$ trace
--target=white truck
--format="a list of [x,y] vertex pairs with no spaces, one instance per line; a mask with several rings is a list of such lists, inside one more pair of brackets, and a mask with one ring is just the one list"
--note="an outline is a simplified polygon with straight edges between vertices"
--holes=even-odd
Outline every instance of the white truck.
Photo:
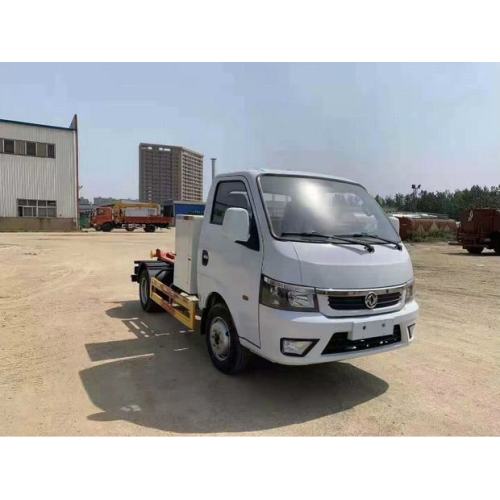
[[274,362],[289,365],[303,365],[336,361],[384,352],[408,345],[414,339],[418,308],[415,298],[413,270],[409,254],[399,238],[396,222],[390,220],[362,185],[350,180],[319,174],[269,170],[255,170],[219,175],[214,180],[208,197],[204,216],[180,216],[176,223],[176,254],[156,250],[154,260],[136,260],[132,281],[138,282],[141,305],[145,311],[166,310],[190,329],[205,336],[209,355],[216,368],[227,374],[240,372],[245,366],[250,352]]

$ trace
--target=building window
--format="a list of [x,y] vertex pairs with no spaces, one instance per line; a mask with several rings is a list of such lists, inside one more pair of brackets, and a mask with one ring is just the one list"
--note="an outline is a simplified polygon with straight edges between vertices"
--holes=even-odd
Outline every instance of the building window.
[[18,216],[21,217],[57,217],[57,213],[56,201],[50,200],[17,199],[18,211]]
[[10,154],[14,154],[14,140],[6,139],[4,139],[4,152]]
[[22,140],[4,139],[0,139],[0,153],[9,154],[33,156],[34,157],[55,158],[55,144],[39,143]]
[[39,157],[47,157],[47,144],[45,143],[37,143],[36,146],[36,156]]
[[26,145],[26,154],[29,156],[36,156],[36,143],[34,142],[27,142]]
[[25,141],[17,140],[15,142],[15,154],[20,155],[25,155],[26,153],[26,143]]

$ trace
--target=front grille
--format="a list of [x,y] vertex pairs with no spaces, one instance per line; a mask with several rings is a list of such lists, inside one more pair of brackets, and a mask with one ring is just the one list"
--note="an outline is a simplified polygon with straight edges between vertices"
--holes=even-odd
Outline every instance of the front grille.
[[[329,305],[332,309],[339,310],[365,310],[369,309],[365,303],[365,298],[366,294],[362,294],[360,295],[329,295],[328,300]],[[389,307],[397,305],[401,299],[401,292],[393,292],[387,293],[377,294],[377,303],[374,309]]]
[[401,330],[399,325],[395,325],[391,335],[380,336],[366,339],[352,340],[348,340],[348,332],[338,332],[334,334],[321,354],[331,354],[347,352],[353,352],[380,347],[396,343],[401,341]]

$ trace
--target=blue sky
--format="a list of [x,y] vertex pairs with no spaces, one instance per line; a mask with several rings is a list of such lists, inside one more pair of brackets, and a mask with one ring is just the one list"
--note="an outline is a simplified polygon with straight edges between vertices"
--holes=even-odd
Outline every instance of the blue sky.
[[408,192],[411,184],[418,181],[427,190],[464,188],[473,184],[496,185],[500,184],[500,64],[296,63],[292,64],[256,63],[232,64],[206,63],[126,63],[120,64],[0,63],[0,118],[68,126],[74,113],[78,113],[80,128],[80,180],[83,196],[138,197],[138,145],[140,141],[181,145],[205,154],[205,193],[209,188],[210,156],[218,157],[218,171],[265,167],[325,172],[351,178],[361,182],[373,193]]

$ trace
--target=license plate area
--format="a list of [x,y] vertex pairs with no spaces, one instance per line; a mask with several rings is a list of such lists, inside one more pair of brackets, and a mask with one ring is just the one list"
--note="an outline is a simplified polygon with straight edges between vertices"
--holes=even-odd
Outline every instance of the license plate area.
[[354,322],[350,337],[349,335],[350,340],[356,340],[393,335],[394,323],[392,319],[385,319],[383,320],[374,320],[363,322]]

